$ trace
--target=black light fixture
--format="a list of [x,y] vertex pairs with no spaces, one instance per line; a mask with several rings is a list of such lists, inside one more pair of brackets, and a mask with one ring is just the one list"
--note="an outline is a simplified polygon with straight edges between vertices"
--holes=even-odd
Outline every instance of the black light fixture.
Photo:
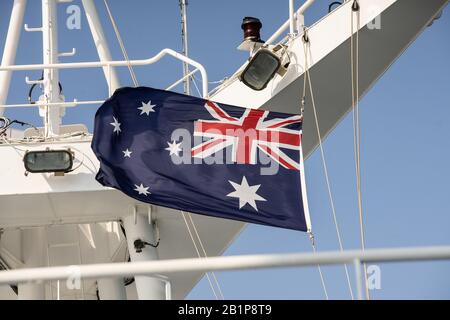
[[244,17],[241,26],[244,32],[244,41],[249,40],[253,42],[262,42],[260,35],[260,29],[262,28],[262,24],[258,18],[250,17]]
[[255,90],[263,90],[274,76],[280,68],[281,64],[280,58],[274,53],[268,49],[262,48],[256,52],[256,53],[251,59],[246,67],[240,75],[239,79],[246,85],[251,88]]
[[24,160],[24,164],[27,172],[34,173],[43,173],[48,172],[61,173],[65,173],[69,172],[72,168],[73,164],[73,155],[70,150],[45,150],[41,151],[29,151],[25,153]]

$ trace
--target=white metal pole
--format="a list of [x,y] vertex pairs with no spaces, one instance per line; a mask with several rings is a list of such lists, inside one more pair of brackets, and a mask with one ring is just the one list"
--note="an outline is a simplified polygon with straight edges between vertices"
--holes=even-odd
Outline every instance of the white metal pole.
[[[187,4],[186,0],[180,0],[180,5],[182,21],[182,37],[183,53],[187,58],[188,56],[188,40],[187,17]],[[190,93],[190,77],[186,77],[187,74],[189,74],[189,64],[185,62],[183,62],[183,74],[184,78],[183,82],[184,84],[184,93],[189,95]]]
[[362,276],[361,265],[361,261],[358,259],[354,259],[354,262],[353,262],[355,270],[355,277],[357,289],[357,299],[359,300],[363,300],[363,289],[361,277]]
[[[58,51],[57,30],[58,26],[57,21],[57,0],[42,0],[42,14],[43,52],[43,64],[53,64],[58,63]],[[44,96],[46,103],[56,103],[61,101],[59,89],[59,69],[44,69],[43,74]],[[48,137],[54,136],[59,134],[63,108],[56,106],[44,106],[44,112],[40,114],[44,117],[44,122],[45,136]]]
[[98,287],[100,300],[126,300],[126,294],[123,277],[117,278],[101,278],[97,280]]
[[[139,239],[151,243],[155,243],[155,231],[153,225],[149,223],[149,218],[146,216],[135,212],[135,214],[131,214],[123,218],[123,222],[126,234],[129,253],[132,262],[138,262],[158,260],[158,254],[156,248],[149,245],[146,245],[141,252],[137,251],[134,245],[135,240]],[[136,276],[135,280],[138,297],[141,300],[162,300],[166,299],[166,283],[160,279],[147,276]]]
[[[95,241],[97,262],[101,263],[105,261],[111,261],[111,250],[112,240],[108,231],[105,223],[100,223],[96,224],[91,224],[89,225],[92,230],[94,230],[93,235],[93,241]],[[97,281],[99,293],[100,300],[126,300],[126,292],[123,277],[111,278],[99,278]]]
[[[46,265],[46,250],[47,244],[45,227],[38,227],[34,228],[21,230],[22,257],[23,257],[25,268],[31,268],[42,267]],[[18,283],[18,300],[45,300],[45,287],[44,283],[30,282]]]
[[[100,20],[98,16],[94,1],[90,0],[81,0],[86,14],[87,19],[99,57],[100,61],[110,61],[112,60],[110,51],[103,30]],[[109,91],[113,92],[120,87],[120,82],[115,69],[111,67],[109,71],[106,65],[103,69],[105,76],[107,82],[109,87]]]
[[120,277],[138,275],[151,275],[196,272],[259,269],[264,268],[295,267],[323,265],[350,264],[357,259],[362,262],[400,262],[446,260],[450,260],[450,245],[437,247],[415,247],[403,248],[369,249],[363,252],[359,250],[310,253],[280,254],[250,255],[179,259],[134,262],[130,263],[117,263],[82,265],[76,268],[64,266],[41,268],[20,269],[10,270],[0,272],[0,284],[15,284],[29,281],[66,279],[71,276],[79,276],[83,279],[88,279],[106,277]]
[[289,0],[289,21],[290,35],[294,35],[295,33],[295,28],[294,7],[294,0]]
[[[5,66],[9,65],[14,64],[18,45],[20,37],[24,14],[27,0],[14,0],[6,39],[1,64],[1,66]],[[0,71],[0,105],[4,105],[6,101],[9,90],[10,81],[11,79],[12,71]],[[4,109],[0,106],[0,116],[3,116]]]

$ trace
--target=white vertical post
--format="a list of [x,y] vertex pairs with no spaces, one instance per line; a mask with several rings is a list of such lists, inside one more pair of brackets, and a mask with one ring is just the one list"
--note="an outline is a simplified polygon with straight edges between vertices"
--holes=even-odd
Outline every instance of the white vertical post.
[[[108,45],[103,30],[94,2],[91,0],[81,0],[86,14],[87,19],[99,57],[100,61],[110,61],[112,60]],[[113,67],[104,66],[103,69],[105,76],[107,82],[109,87],[109,92],[113,92],[120,87],[120,83],[116,72]]]
[[[182,37],[183,53],[187,58],[188,56],[188,40],[187,19],[187,5],[186,0],[178,0],[180,1],[180,5],[182,21]],[[184,85],[184,93],[189,95],[190,93],[190,77],[188,77],[183,80]],[[189,72],[189,64],[185,62],[183,62],[183,76],[185,76],[190,73]]]
[[[57,30],[58,26],[57,21],[57,0],[42,0],[42,15],[43,49],[43,64],[51,64],[58,63],[58,53]],[[44,97],[46,103],[55,103],[60,102],[59,81],[59,69],[44,69],[43,72]],[[41,113],[44,118],[45,136],[48,137],[54,136],[59,134],[62,114],[61,113],[63,109],[58,106],[45,106],[45,112]]]
[[[5,66],[14,64],[18,45],[20,37],[24,14],[27,0],[14,0],[6,39],[1,64],[1,66]],[[0,71],[0,105],[6,104],[7,95],[8,95],[12,71]],[[0,108],[0,116],[2,116],[5,108]]]
[[126,294],[123,277],[119,277],[117,278],[106,278],[98,279],[97,281],[99,293],[100,300],[126,300]]
[[[22,244],[22,255],[25,267],[27,268],[42,267],[46,265],[46,250],[47,244],[46,235],[46,231],[44,227],[38,227],[34,228],[21,230]],[[45,286],[43,282],[38,283],[32,282],[20,283],[18,286],[18,300],[45,300]]]
[[361,266],[361,262],[359,259],[355,259],[354,262],[355,274],[357,289],[357,299],[359,300],[363,300],[363,290],[361,277],[362,275]]
[[290,35],[294,35],[295,33],[295,17],[294,0],[289,0],[289,19]]
[[305,18],[303,13],[297,13],[296,15],[297,27],[297,31],[299,32],[303,32],[305,25]]
[[[113,278],[99,278],[97,281],[99,293],[100,300],[126,300],[127,297],[123,277],[117,277]],[[105,263],[105,261],[111,262],[111,239],[105,223],[101,223],[97,224],[91,224],[90,226],[94,231],[93,235],[96,247],[96,255],[98,259],[97,263]]]
[[[135,249],[134,242],[139,239],[151,243],[155,243],[155,233],[154,226],[150,224],[147,216],[134,212],[136,213],[127,216],[123,218],[123,222],[126,234],[128,247],[130,255],[131,261],[141,261],[158,260],[157,249],[147,244],[140,253]],[[138,297],[141,300],[162,300],[166,299],[166,287],[165,282],[160,279],[147,276],[136,276],[135,280]]]

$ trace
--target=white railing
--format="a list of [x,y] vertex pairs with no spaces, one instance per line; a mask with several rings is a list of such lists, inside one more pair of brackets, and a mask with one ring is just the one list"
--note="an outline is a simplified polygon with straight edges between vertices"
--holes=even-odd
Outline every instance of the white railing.
[[141,262],[96,264],[88,265],[35,268],[0,271],[0,284],[15,284],[26,282],[72,279],[76,275],[80,279],[117,277],[143,275],[152,275],[191,272],[200,272],[270,268],[289,267],[300,267],[321,265],[354,264],[358,296],[358,299],[363,299],[363,285],[361,273],[361,263],[401,262],[435,260],[450,260],[450,246],[439,246],[437,247],[416,247],[406,248],[355,250],[354,251],[309,253],[251,255],[202,258],[177,259]]
[[[166,48],[162,50],[154,56],[147,59],[124,61],[126,60],[118,61],[106,61],[84,62],[65,63],[47,64],[14,65],[6,66],[0,66],[0,71],[19,71],[32,70],[55,69],[92,68],[107,67],[110,71],[112,67],[149,65],[155,63],[165,56],[169,55],[194,67],[199,71],[202,77],[202,94],[204,98],[208,98],[208,77],[205,69],[203,65],[171,49]],[[29,104],[26,106],[35,106],[38,104]],[[3,107],[7,107],[10,105],[6,105]]]
[[291,35],[299,31],[304,25],[304,14],[307,9],[316,1],[314,0],[308,0],[294,13],[294,7],[293,0],[289,0],[289,18],[264,44],[270,44],[283,34],[289,27]]
[[[96,100],[78,101],[76,98],[72,101],[59,102],[53,103],[39,102],[32,103],[14,104],[0,105],[0,109],[3,108],[17,108],[43,106],[48,106],[69,107],[73,107],[81,105],[96,105],[104,103],[104,100]],[[170,90],[183,82],[186,78],[190,77],[194,74],[199,71],[199,69],[195,69],[190,72],[166,88],[165,90]],[[203,95],[205,96],[203,91]]]

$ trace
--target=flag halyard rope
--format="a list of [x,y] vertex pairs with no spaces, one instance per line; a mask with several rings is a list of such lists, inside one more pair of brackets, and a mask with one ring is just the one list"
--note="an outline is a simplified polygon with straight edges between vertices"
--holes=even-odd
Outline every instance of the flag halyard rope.
[[[353,137],[354,150],[355,168],[359,218],[359,224],[361,245],[361,249],[364,251],[366,245],[362,203],[361,176],[360,147],[360,128],[359,105],[359,40],[360,18],[360,6],[357,0],[354,0],[351,10],[351,36],[350,40],[351,56],[350,55],[351,63],[352,102]],[[364,276],[365,282],[365,291],[367,299],[370,300],[370,294],[368,285],[367,264],[363,263]],[[354,19],[356,14],[356,32],[354,32],[355,24]]]
[[[303,89],[302,104],[303,104],[302,108],[304,108],[306,97],[306,88],[307,84],[308,84],[311,101],[317,132],[319,142],[319,146],[321,157],[327,188],[330,204],[332,211],[332,215],[338,240],[339,248],[341,252],[344,250],[342,238],[337,218],[336,209],[335,210],[334,200],[331,188],[326,160],[321,135],[315,102],[313,88],[309,70],[308,57],[308,49],[310,44],[310,40],[307,34],[307,30],[305,27],[303,38],[303,44],[305,64],[304,79]],[[345,273],[350,295],[352,300],[354,299],[354,296],[350,279],[347,265],[344,265]],[[314,246],[312,250],[316,250]]]

